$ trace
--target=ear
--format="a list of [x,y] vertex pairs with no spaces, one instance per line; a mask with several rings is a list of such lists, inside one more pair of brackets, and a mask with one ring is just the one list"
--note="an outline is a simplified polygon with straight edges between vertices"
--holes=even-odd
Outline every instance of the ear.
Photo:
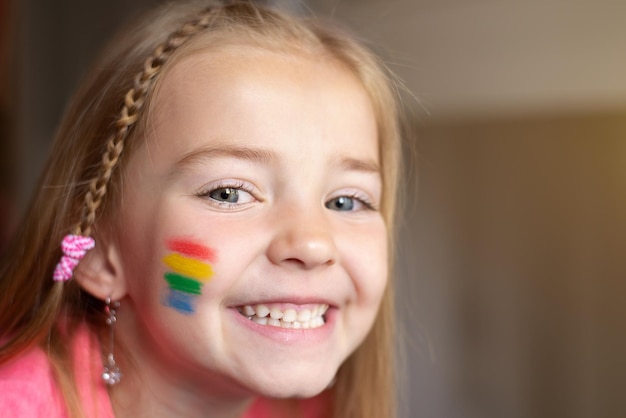
[[96,246],[87,252],[74,271],[74,278],[84,290],[93,296],[103,301],[108,297],[114,300],[122,299],[126,294],[126,281],[123,272],[121,255],[119,247],[114,240],[109,240],[100,238],[96,238]]

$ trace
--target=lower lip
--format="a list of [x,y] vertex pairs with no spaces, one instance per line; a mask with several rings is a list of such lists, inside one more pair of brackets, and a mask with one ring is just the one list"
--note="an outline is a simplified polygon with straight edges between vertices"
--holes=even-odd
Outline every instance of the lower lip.
[[325,322],[323,326],[316,328],[301,329],[285,328],[268,325],[262,325],[255,322],[242,315],[236,308],[230,308],[231,314],[234,315],[236,320],[248,329],[269,339],[285,344],[298,344],[303,343],[312,344],[326,341],[331,337],[337,318],[337,309],[331,308],[324,314]]

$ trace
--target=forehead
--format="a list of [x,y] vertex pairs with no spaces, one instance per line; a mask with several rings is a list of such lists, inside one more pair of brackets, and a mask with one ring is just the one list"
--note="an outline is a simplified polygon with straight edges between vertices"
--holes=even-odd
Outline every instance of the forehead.
[[[181,58],[164,73],[153,101],[148,123],[149,131],[157,132],[174,122],[182,132],[193,136],[202,137],[210,131],[225,141],[237,140],[237,132],[230,132],[228,127],[240,131],[243,127],[264,129],[273,134],[282,129],[296,135],[305,130],[321,138],[331,134],[328,130],[335,129],[334,136],[343,135],[349,138],[370,138],[369,154],[377,154],[376,119],[369,96],[358,78],[341,63],[327,55],[316,55],[304,52],[275,52],[253,47],[239,46],[200,50]],[[273,135],[255,138],[259,141],[270,140]],[[293,118],[302,119],[302,124],[294,123]],[[378,160],[378,155],[367,156]],[[317,129],[316,134],[310,129]]]
[[371,107],[370,99],[360,80],[347,66],[329,53],[322,50],[309,51],[296,47],[285,47],[278,49],[271,49],[251,45],[232,43],[224,45],[192,49],[173,62],[169,68],[165,68],[161,82],[157,88],[154,101],[154,107],[163,107],[177,90],[194,89],[198,87],[216,88],[227,85],[235,90],[242,90],[250,87],[255,83],[261,83],[278,93],[302,94],[312,89],[330,87],[339,93],[348,91],[357,92],[362,96],[358,98]]

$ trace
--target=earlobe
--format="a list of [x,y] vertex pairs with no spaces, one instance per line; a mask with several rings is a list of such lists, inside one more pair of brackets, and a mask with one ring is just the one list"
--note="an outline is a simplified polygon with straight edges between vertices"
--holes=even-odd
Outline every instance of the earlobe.
[[123,273],[121,255],[118,247],[114,241],[109,241],[101,239],[96,239],[96,246],[91,250],[87,252],[74,271],[74,278],[86,292],[99,299],[104,300],[109,297],[114,300],[122,299],[126,294],[126,281]]

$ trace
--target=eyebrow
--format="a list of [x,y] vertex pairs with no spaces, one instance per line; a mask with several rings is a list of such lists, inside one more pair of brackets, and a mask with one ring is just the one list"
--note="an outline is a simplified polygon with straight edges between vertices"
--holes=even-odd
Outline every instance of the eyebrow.
[[361,159],[350,157],[344,157],[340,156],[333,159],[332,165],[345,169],[349,171],[358,171],[368,173],[374,173],[378,174],[381,172],[380,165],[376,161],[368,159]]
[[[203,160],[216,158],[227,157],[235,158],[249,161],[255,163],[267,164],[278,159],[277,154],[271,150],[227,144],[221,145],[214,145],[202,147],[193,150],[183,155],[174,165],[174,171],[183,170]],[[380,166],[375,160],[367,159],[363,159],[340,155],[335,157],[331,161],[331,166],[351,171],[356,171],[368,173],[380,174],[381,171]]]
[[197,162],[202,160],[223,157],[230,157],[249,161],[257,163],[268,163],[276,159],[276,155],[271,151],[262,149],[233,145],[216,145],[203,147],[191,151],[185,154],[175,163],[174,168],[180,170],[192,165]]

